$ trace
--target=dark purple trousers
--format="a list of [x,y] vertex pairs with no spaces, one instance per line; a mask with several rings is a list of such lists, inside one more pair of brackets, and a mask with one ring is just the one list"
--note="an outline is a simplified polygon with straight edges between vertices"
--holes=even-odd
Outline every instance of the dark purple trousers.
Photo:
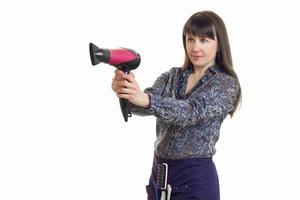
[[148,200],[160,200],[160,192],[157,188],[157,168],[159,163],[167,163],[169,167],[168,176],[168,184],[170,184],[172,189],[171,196],[171,200],[220,200],[219,183],[217,172],[215,165],[212,158],[191,158],[175,160],[170,160],[164,159],[154,155],[152,170],[152,173],[149,181],[149,185],[146,186],[148,196]]

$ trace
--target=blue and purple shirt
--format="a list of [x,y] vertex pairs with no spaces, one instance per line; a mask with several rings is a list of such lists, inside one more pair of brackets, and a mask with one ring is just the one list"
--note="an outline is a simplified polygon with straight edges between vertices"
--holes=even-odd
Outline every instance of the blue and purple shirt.
[[160,157],[168,159],[197,158],[198,157],[211,157],[216,153],[215,145],[219,137],[221,124],[230,111],[234,110],[234,104],[237,98],[239,86],[236,80],[231,76],[222,71],[220,67],[214,66],[208,68],[203,76],[187,94],[185,94],[189,75],[193,72],[193,66],[186,68],[187,69],[175,67],[164,73],[155,81],[152,87],[146,88],[144,92],[148,94],[150,98],[150,104],[149,108],[145,108],[130,104],[131,113],[142,116],[149,115],[156,115],[156,134],[157,138],[155,142],[155,154]]

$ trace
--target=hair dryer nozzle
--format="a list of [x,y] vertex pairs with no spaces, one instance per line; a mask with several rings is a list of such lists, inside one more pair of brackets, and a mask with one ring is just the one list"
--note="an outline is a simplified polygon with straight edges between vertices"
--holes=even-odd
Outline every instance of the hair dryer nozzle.
[[101,62],[95,57],[95,50],[96,52],[98,48],[99,49],[97,46],[91,43],[89,45],[90,58],[91,58],[92,65],[96,65],[97,64]]
[[100,63],[101,62],[108,62],[110,55],[109,51],[106,49],[101,49],[97,47],[97,46],[92,43],[90,43],[89,46],[90,57],[91,59],[92,65],[96,65]]

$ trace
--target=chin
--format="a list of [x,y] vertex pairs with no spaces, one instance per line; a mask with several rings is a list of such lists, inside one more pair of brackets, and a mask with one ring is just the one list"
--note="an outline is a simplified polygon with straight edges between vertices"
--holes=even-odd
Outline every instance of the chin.
[[196,62],[192,62],[195,67],[202,67],[206,65],[203,63]]

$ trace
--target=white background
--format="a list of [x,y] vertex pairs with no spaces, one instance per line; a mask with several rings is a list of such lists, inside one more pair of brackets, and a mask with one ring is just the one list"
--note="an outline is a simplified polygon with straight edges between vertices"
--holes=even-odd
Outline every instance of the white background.
[[300,199],[299,188],[299,114],[298,98],[299,72],[299,7],[295,1],[190,1],[103,1],[99,0],[71,1],[22,1],[12,0],[0,2],[0,163],[0,200],[45,200],[146,199],[145,187],[150,174],[155,136],[155,118],[134,116],[125,124],[121,115],[118,100],[111,89],[111,80],[113,76],[114,68],[104,64],[91,66],[88,49],[89,41],[104,48],[129,47],[140,53],[142,57],[141,66],[134,71],[142,89],[151,86],[157,76],[174,66],[180,66],[183,61],[183,51],[181,37],[182,28],[185,22],[193,13],[203,10],[213,10],[222,17],[228,29],[235,69],[239,76],[243,91],[243,104],[233,119],[228,118],[224,121],[214,160],[219,174],[222,200],[282,199]]

